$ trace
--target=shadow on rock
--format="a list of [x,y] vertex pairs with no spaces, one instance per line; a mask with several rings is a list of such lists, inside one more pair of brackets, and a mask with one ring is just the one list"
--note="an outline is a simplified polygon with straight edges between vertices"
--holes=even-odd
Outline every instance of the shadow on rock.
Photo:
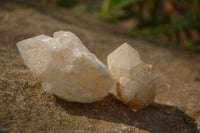
[[73,115],[81,116],[85,116],[89,118],[100,120],[103,120],[116,123],[121,123],[139,128],[145,130],[156,133],[163,133],[167,132],[174,133],[180,132],[185,133],[189,133],[193,132],[194,133],[198,132],[197,127],[196,123],[195,125],[195,120],[187,115],[182,111],[172,106],[162,105],[163,104],[153,103],[152,105],[145,109],[135,112],[133,111],[125,105],[121,103],[121,102],[114,98],[114,96],[110,94],[104,100],[97,102],[89,104],[75,103],[67,102],[58,98],[57,98],[56,102],[69,113]]

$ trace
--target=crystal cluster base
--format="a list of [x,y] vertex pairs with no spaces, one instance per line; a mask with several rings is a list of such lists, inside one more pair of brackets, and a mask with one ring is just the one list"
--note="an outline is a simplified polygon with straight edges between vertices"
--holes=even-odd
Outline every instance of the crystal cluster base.
[[138,110],[146,107],[153,102],[155,95],[156,89],[154,79],[152,73],[152,66],[150,65],[145,64],[140,58],[139,53],[132,47],[127,43],[125,43],[111,53],[109,55],[107,59],[108,66],[108,70],[109,70],[115,82],[115,86],[112,90],[113,94],[120,100],[132,108]]

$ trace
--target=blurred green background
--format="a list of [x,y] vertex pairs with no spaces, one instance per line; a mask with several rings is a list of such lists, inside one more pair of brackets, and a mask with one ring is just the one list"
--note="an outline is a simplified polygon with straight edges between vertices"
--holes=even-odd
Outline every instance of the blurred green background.
[[103,21],[106,21],[112,23],[119,23],[128,29],[129,33],[128,35],[136,38],[148,38],[157,39],[158,37],[164,39],[162,40],[170,41],[175,44],[180,44],[188,49],[193,51],[200,52],[200,4],[199,0],[42,0],[41,2],[44,4],[52,4],[63,7],[71,9],[77,12],[83,13],[87,12],[92,14],[96,16]]

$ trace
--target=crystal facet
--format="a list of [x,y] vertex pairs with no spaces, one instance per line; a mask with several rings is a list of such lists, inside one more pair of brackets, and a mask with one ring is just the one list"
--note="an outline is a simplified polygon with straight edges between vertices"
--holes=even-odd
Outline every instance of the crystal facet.
[[108,93],[113,84],[113,82],[109,74],[105,65],[93,54],[87,49],[78,37],[74,34],[70,32],[60,31],[55,32],[53,38],[45,35],[41,35],[21,41],[17,45],[20,52],[25,63],[30,69],[34,73],[37,75],[42,82],[42,87],[47,91],[65,100],[75,102],[88,103],[100,100],[104,98]]
[[115,82],[115,86],[113,91],[112,89],[113,94],[120,100],[124,103],[131,107],[131,108],[138,109],[138,110],[143,108],[146,107],[153,102],[155,95],[156,89],[153,76],[152,75],[152,66],[150,65],[145,64],[140,58],[139,53],[132,47],[127,43],[125,43],[108,55],[107,61],[108,65],[108,69],[110,72]]

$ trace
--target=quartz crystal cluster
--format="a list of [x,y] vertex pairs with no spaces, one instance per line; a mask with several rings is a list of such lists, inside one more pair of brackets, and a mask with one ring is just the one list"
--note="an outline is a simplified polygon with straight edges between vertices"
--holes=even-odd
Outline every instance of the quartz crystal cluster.
[[25,63],[30,69],[34,73],[38,76],[42,83],[42,87],[47,91],[65,100],[75,102],[88,103],[100,100],[104,98],[108,94],[110,89],[113,85],[113,82],[108,72],[106,66],[102,62],[97,59],[97,57],[88,50],[77,36],[70,32],[60,31],[55,32],[53,38],[45,35],[41,35],[21,41],[17,45],[20,52]]
[[151,103],[153,102],[155,95],[156,89],[154,79],[152,75],[152,66],[144,63],[140,58],[140,57],[137,51],[127,43],[125,43],[108,55],[107,61],[108,65],[108,69],[110,72],[115,82],[115,86],[112,90],[113,93],[117,98],[130,107],[138,110],[146,107]]
[[47,91],[65,100],[74,102],[89,103],[97,101],[102,99],[108,94],[110,89],[112,88],[111,92],[120,100],[132,108],[138,110],[148,106],[154,100],[156,89],[153,76],[152,75],[152,66],[144,63],[140,58],[138,52],[127,43],[122,44],[122,45],[111,53],[109,55],[107,59],[108,67],[108,71],[104,64],[93,54],[87,49],[78,37],[74,34],[70,32],[63,31],[59,31],[54,33],[53,38],[45,35],[41,35],[24,40],[19,42],[17,46],[20,52],[25,63],[30,69],[34,73],[38,76],[42,83],[42,87]]

